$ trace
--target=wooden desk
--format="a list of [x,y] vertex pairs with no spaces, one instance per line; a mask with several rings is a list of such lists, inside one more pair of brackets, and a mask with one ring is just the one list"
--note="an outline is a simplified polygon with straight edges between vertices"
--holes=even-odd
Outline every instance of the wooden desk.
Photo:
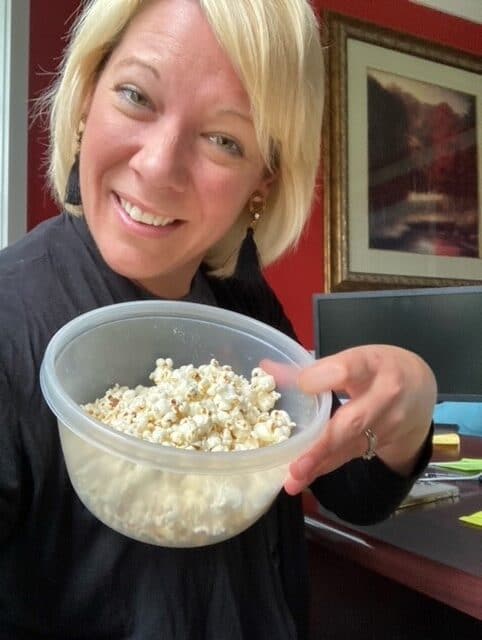
[[[482,510],[482,485],[474,481],[459,482],[460,496],[456,501],[445,501],[407,508],[380,524],[366,527],[351,526],[321,508],[309,492],[304,497],[305,518],[310,549],[310,565],[312,582],[313,638],[344,639],[354,632],[357,639],[393,638],[436,639],[457,637],[464,640],[482,638],[482,530],[463,524],[457,516]],[[459,453],[441,447],[434,452],[434,461],[462,457],[482,457],[482,438],[463,436]],[[326,611],[331,599],[331,589],[338,590],[347,605],[341,630],[333,621],[333,630],[327,629]],[[316,635],[319,628],[324,628],[324,635]],[[340,608],[333,597],[333,607]]]

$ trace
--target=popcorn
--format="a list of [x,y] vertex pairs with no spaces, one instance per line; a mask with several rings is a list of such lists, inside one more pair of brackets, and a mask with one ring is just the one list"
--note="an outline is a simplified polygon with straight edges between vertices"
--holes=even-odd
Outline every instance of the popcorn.
[[[286,476],[288,464],[245,472],[203,473],[159,468],[142,464],[108,453],[84,440],[67,428],[61,431],[63,449],[69,461],[69,470],[77,493],[83,502],[101,521],[127,536],[152,544],[177,547],[195,547],[224,540],[244,530],[265,512],[274,499]],[[107,390],[103,397],[83,406],[85,412],[116,430],[159,445],[197,451],[218,452],[249,450],[281,442],[290,437],[294,424],[287,412],[273,407],[281,395],[276,391],[274,378],[259,368],[253,369],[250,380],[234,373],[230,367],[213,360],[198,367],[189,364],[175,369],[171,358],[158,358],[155,369],[150,375],[152,386],[137,386],[133,389],[117,384]]]
[[171,358],[158,358],[156,362],[156,367],[149,377],[154,384],[148,387],[140,385],[132,389],[117,384],[107,390],[103,397],[83,406],[84,410],[93,417],[117,430],[139,438],[163,445],[201,451],[230,451],[254,449],[281,442],[289,438],[294,424],[286,411],[273,409],[280,395],[276,390],[274,378],[259,367],[252,369],[251,380],[235,373],[229,365],[222,366],[215,359],[196,368],[191,363],[175,369]]
[[62,433],[62,443],[69,460],[69,466],[76,492],[86,507],[104,523],[123,534],[147,543],[171,547],[195,547],[222,541],[244,530],[266,511],[278,492],[287,472],[287,464],[248,473],[206,474],[179,473],[138,464],[110,454],[84,440],[67,428]]

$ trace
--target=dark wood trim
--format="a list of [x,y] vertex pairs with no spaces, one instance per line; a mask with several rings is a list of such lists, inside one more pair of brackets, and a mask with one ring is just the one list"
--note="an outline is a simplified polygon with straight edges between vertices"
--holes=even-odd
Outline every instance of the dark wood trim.
[[[482,621],[482,530],[480,534],[480,556],[473,558],[474,574],[469,573],[401,548],[377,538],[372,526],[369,534],[342,522],[321,509],[313,496],[308,493],[303,496],[306,521],[307,537],[311,542],[356,564],[476,618]],[[482,508],[482,485],[471,482],[459,483],[461,491],[460,502],[468,513]],[[482,457],[482,438],[463,437],[460,457]],[[420,536],[431,539],[436,545],[438,530],[420,530]],[[447,456],[447,451],[441,450],[435,451],[437,460]],[[453,527],[467,527],[454,518]],[[433,515],[437,515],[438,506],[432,503]],[[446,535],[447,531],[446,523],[443,522],[442,535]]]

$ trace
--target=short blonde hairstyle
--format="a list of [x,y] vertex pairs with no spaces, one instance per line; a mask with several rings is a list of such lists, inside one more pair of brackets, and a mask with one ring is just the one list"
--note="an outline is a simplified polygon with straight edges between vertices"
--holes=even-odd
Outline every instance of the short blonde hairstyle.
[[[251,100],[253,120],[259,146],[268,169],[276,173],[265,211],[256,228],[255,237],[263,267],[267,266],[296,244],[310,213],[319,161],[323,95],[323,64],[318,23],[308,0],[197,0],[217,39],[226,52]],[[68,176],[77,148],[77,136],[85,102],[109,56],[118,44],[131,21],[151,0],[89,0],[72,27],[71,36],[56,81],[43,98],[42,105],[50,111],[50,152],[49,179],[56,198],[65,207],[64,196]],[[228,276],[233,272],[239,248],[250,220],[247,206],[231,230],[209,252],[205,259],[212,272],[220,276]],[[70,212],[80,214],[81,207]]]

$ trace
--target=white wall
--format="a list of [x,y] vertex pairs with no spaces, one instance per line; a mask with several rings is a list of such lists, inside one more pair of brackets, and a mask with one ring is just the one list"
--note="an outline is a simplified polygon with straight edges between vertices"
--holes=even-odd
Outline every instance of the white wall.
[[0,248],[11,243],[25,233],[27,225],[27,155],[28,133],[28,70],[29,34],[29,0],[0,0]]

